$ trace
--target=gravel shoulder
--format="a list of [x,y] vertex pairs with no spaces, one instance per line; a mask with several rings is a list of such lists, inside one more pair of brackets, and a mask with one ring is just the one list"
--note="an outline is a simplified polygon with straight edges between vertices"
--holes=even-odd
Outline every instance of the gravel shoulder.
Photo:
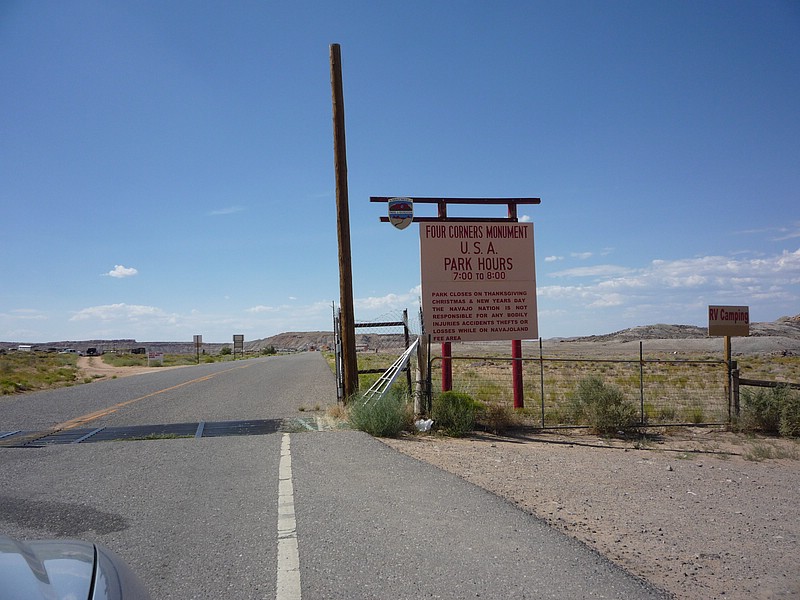
[[800,442],[747,437],[712,429],[692,428],[671,432],[640,442],[604,439],[581,433],[556,434],[540,433],[508,437],[484,435],[458,440],[429,435],[412,435],[384,442],[401,452],[444,469],[503,498],[583,542],[630,571],[682,599],[751,599],[764,600],[800,598],[800,570],[796,564],[800,549]]
[[102,378],[122,377],[170,369],[180,368],[184,365],[168,367],[159,366],[155,367],[140,366],[118,367],[107,364],[100,356],[82,356],[77,359],[77,366],[81,374],[81,377],[97,379]]

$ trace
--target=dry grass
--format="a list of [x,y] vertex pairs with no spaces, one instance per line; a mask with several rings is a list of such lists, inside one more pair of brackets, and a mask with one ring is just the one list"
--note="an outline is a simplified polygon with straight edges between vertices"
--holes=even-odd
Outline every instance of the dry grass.
[[[726,393],[727,367],[720,357],[702,353],[693,354],[668,352],[652,353],[644,357],[644,362],[640,365],[637,347],[627,346],[628,355],[624,356],[618,347],[612,352],[602,353],[603,347],[597,344],[592,357],[590,344],[573,345],[577,351],[570,353],[570,344],[558,344],[544,351],[542,361],[530,351],[523,362],[523,397],[527,410],[522,416],[522,421],[534,426],[576,425],[571,413],[570,398],[580,381],[589,377],[600,377],[605,383],[621,388],[626,398],[638,406],[641,421],[648,424],[707,423],[725,423],[728,419],[728,405]],[[507,345],[464,345],[453,346],[461,353],[452,357],[453,390],[467,394],[487,405],[512,406],[512,362]],[[739,365],[743,377],[760,378],[771,380],[800,381],[800,357],[753,356],[740,358]],[[441,358],[433,360],[433,390],[441,389]]]

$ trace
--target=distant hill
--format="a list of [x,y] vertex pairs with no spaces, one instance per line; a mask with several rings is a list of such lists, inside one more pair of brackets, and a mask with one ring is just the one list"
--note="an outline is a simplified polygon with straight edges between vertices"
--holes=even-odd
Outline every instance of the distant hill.
[[[656,324],[629,328],[608,334],[556,339],[560,341],[589,342],[614,342],[621,343],[645,340],[708,340],[706,327],[687,325]],[[136,348],[145,348],[171,354],[191,354],[196,351],[193,342],[140,342],[134,339],[117,339],[113,340],[95,340],[50,342],[33,345],[36,350],[59,349],[71,348],[84,353],[90,346],[105,352],[116,350],[130,350]],[[259,353],[262,349],[271,347],[278,351],[300,351],[333,349],[334,337],[332,332],[324,331],[288,332],[260,339],[245,341],[244,350]],[[752,323],[750,327],[750,338],[771,338],[774,346],[779,347],[783,339],[793,348],[800,344],[800,314],[792,317],[782,317],[773,322]],[[403,334],[356,333],[356,345],[358,350],[391,349],[404,347]],[[204,343],[202,347],[206,353],[217,354],[224,346],[232,347],[232,343]],[[25,342],[0,342],[0,348],[12,349]]]
[[[616,341],[620,342],[659,339],[702,339],[708,337],[706,327],[682,325],[656,324],[630,328],[607,334],[569,338],[569,341],[598,341],[603,342]],[[783,337],[800,340],[800,314],[793,317],[782,317],[773,322],[750,323],[750,337]]]
[[[332,332],[314,331],[316,332],[289,332],[245,343],[245,349],[252,351],[259,351],[264,348],[272,347],[279,351],[284,350],[297,351],[333,349],[334,343],[334,336]],[[358,350],[365,350],[402,348],[406,346],[403,334],[388,334],[372,333],[364,334],[356,333],[356,346]]]

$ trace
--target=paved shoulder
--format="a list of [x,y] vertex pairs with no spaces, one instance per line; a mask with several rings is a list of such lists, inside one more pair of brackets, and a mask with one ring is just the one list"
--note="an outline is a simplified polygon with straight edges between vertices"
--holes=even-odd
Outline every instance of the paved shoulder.
[[408,457],[359,432],[292,435],[293,474],[302,593],[304,598],[502,598],[663,598],[667,596],[631,576],[591,550],[495,496],[452,475]]

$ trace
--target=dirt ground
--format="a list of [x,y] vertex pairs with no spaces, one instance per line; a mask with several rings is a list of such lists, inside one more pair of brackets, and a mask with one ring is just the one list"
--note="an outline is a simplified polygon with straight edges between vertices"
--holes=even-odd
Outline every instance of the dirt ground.
[[682,599],[751,599],[764,600],[800,598],[800,442],[747,437],[712,429],[682,428],[639,441],[608,440],[581,433],[529,433],[515,437],[479,436],[458,440],[429,435],[412,435],[384,442],[402,452],[446,470],[504,498],[586,544],[633,573]]
[[105,363],[100,356],[82,356],[77,358],[77,365],[81,373],[81,377],[98,379],[103,378],[122,377],[140,374],[158,370],[171,369],[180,367],[155,367],[139,366],[117,367]]

